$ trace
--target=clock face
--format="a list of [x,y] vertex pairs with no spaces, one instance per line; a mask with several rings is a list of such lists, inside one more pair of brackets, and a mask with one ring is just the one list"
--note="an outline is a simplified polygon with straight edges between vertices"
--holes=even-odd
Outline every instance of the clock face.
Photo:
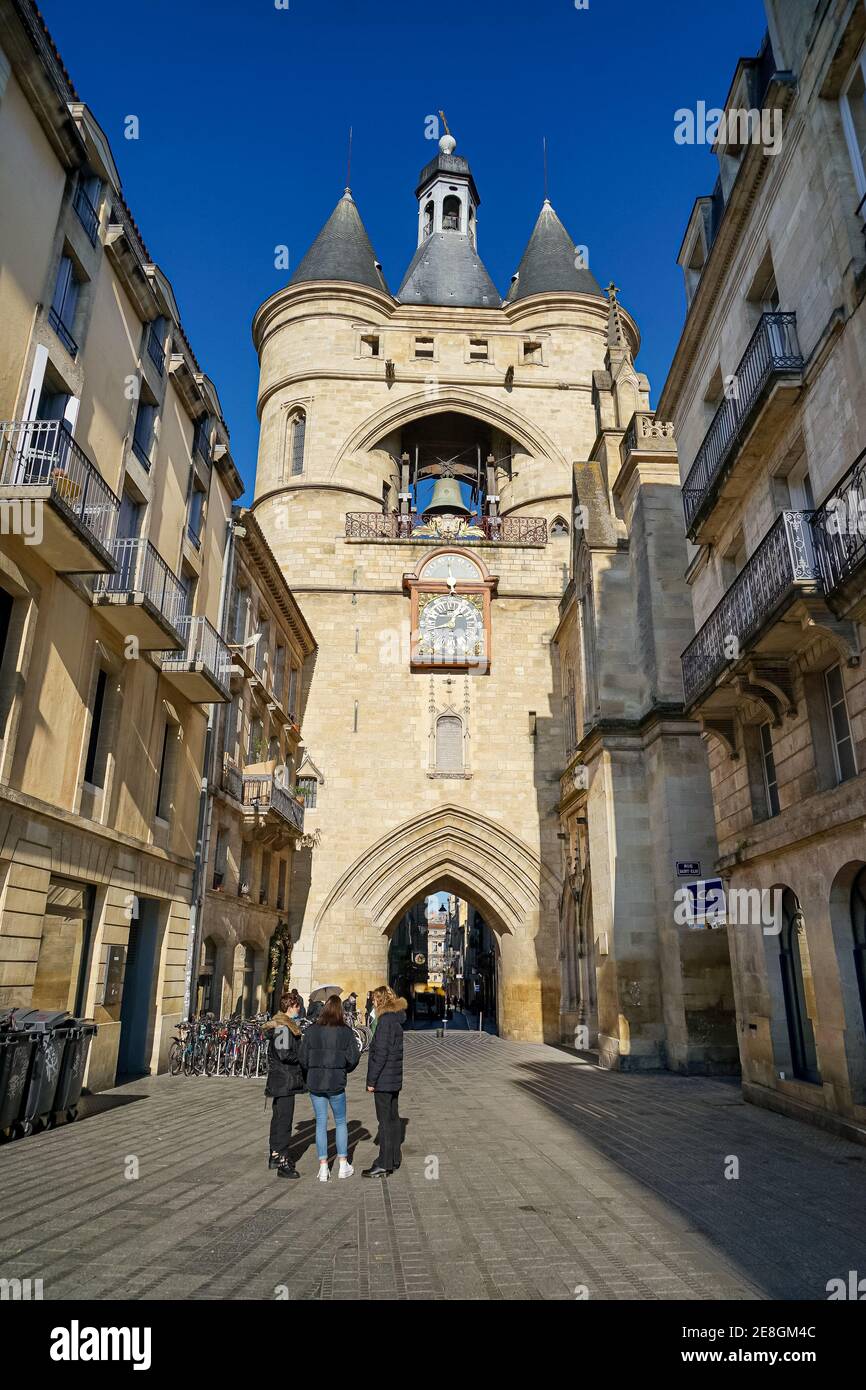
[[419,594],[419,625],[418,658],[443,662],[470,662],[483,657],[485,652],[485,630],[481,597],[475,595]]
[[435,556],[423,568],[421,575],[422,580],[452,581],[477,581],[481,579],[481,572],[477,565],[467,556],[455,553]]

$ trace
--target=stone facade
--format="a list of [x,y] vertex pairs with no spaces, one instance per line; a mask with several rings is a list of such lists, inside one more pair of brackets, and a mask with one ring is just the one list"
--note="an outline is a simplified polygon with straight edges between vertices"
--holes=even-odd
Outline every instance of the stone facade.
[[157,1070],[164,1062],[174,1025],[183,1012],[208,703],[228,699],[228,653],[217,634],[227,521],[241,488],[215,388],[200,370],[184,334],[170,284],[149,255],[128,211],[107,139],[72,87],[34,6],[3,3],[0,7],[0,262],[0,499],[3,535],[0,539],[0,1007],[29,1006],[85,1013],[99,1023],[86,1078],[92,1090],[112,1085],[118,1072]]
[[[713,943],[683,942],[663,930],[673,907],[673,855],[708,855],[713,825],[698,727],[684,720],[676,659],[692,628],[682,570],[681,526],[674,510],[676,454],[635,449],[620,473],[620,445],[633,416],[647,407],[648,386],[631,365],[639,347],[638,327],[576,264],[576,250],[549,205],[543,210],[507,301],[488,305],[488,276],[478,264],[474,225],[463,235],[478,192],[449,135],[419,183],[422,205],[439,172],[469,190],[450,232],[422,222],[407,294],[426,294],[433,303],[406,302],[388,292],[348,191],[290,283],[258,309],[253,329],[260,360],[260,442],[254,506],[256,516],[320,643],[305,691],[304,747],[324,779],[306,825],[321,830],[308,881],[292,898],[293,982],[303,991],[332,981],[363,996],[386,977],[389,939],[406,910],[427,893],[447,891],[467,901],[497,935],[498,1028],[510,1039],[573,1041],[578,1009],[562,960],[576,953],[570,866],[560,846],[582,816],[561,785],[566,741],[561,671],[563,647],[573,670],[573,565],[591,551],[607,619],[596,670],[605,686],[602,705],[614,736],[592,755],[597,929],[608,938],[607,959],[599,965],[603,1054],[608,1065],[729,1065],[731,1050],[723,1024],[730,1004],[723,931]],[[409,593],[422,566],[437,555],[461,558],[491,592],[490,647],[476,670],[454,662],[428,672],[414,664]],[[476,509],[468,531],[420,537],[427,483],[455,476]],[[593,550],[573,535],[576,469],[585,469],[600,500],[594,514],[604,533]],[[439,764],[437,734],[441,719],[459,720],[462,754],[444,770]],[[442,260],[456,269],[437,281]]]
[[860,1136],[866,1134],[866,975],[864,967],[866,863],[866,678],[861,665],[864,549],[863,478],[858,466],[866,438],[862,364],[866,350],[862,89],[866,15],[861,4],[767,3],[769,35],[759,56],[740,63],[725,105],[726,115],[751,110],[777,121],[782,135],[774,154],[759,141],[733,142],[725,129],[717,147],[719,182],[712,198],[698,199],[681,251],[689,303],[687,320],[659,408],[677,427],[690,542],[688,574],[698,632],[682,661],[688,708],[706,731],[722,876],[730,894],[751,895],[755,907],[729,928],[745,1093],[750,1100]]

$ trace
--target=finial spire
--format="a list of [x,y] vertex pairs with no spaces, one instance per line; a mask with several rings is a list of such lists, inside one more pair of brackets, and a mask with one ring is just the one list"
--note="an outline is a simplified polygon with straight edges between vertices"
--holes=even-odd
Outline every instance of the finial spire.
[[456,147],[456,140],[450,130],[444,111],[440,109],[439,113],[446,132],[439,140],[439,148],[441,153],[447,155],[451,155]]
[[619,289],[612,280],[608,287],[609,311],[607,338],[607,347],[618,349],[627,349],[627,341],[621,315],[621,307],[618,300]]
[[544,203],[549,204],[548,154],[547,136],[543,136],[543,176],[544,198]]
[[351,194],[351,175],[352,153],[353,129],[350,124],[348,135],[347,170],[345,193]]

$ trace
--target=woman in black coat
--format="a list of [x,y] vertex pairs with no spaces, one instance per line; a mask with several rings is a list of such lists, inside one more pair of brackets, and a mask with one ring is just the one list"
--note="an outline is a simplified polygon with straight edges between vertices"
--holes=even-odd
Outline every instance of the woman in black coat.
[[382,986],[373,991],[373,1001],[376,1012],[376,1024],[369,1050],[367,1081],[367,1090],[373,1093],[379,1127],[379,1154],[372,1166],[363,1172],[363,1177],[376,1178],[387,1176],[401,1164],[402,1123],[399,1116],[398,1105],[403,1076],[403,1030],[406,1020],[407,1001],[387,986]]
[[360,1058],[360,1048],[355,1032],[345,1024],[342,1004],[338,995],[331,995],[313,1024],[305,1030],[301,1044],[300,1057],[316,1119],[316,1142],[319,1161],[319,1181],[329,1181],[327,1125],[329,1106],[335,1119],[337,1156],[339,1161],[338,1178],[350,1178],[354,1171],[348,1160],[348,1131],[345,1093],[348,1073],[356,1067]]
[[301,1029],[298,1023],[299,1010],[296,1000],[289,994],[281,998],[281,1010],[264,1025],[268,1036],[268,1071],[265,1094],[273,1100],[270,1133],[269,1168],[276,1168],[279,1176],[295,1180],[299,1175],[288,1153],[293,1123],[295,1096],[305,1089],[303,1073],[300,1062]]

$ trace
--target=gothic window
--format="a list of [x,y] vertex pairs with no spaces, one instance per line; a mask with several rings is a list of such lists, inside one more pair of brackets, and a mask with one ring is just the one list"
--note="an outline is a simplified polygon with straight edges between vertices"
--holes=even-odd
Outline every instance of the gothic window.
[[449,195],[444,199],[443,204],[442,225],[444,230],[460,230],[460,200],[457,196]]
[[464,770],[463,737],[463,725],[459,716],[446,714],[439,717],[436,722],[436,772],[442,774],[462,774]]
[[785,888],[782,897],[782,929],[779,939],[782,984],[793,1071],[795,1078],[817,1084],[821,1083],[812,1021],[816,1013],[813,982],[804,919],[797,896],[789,888]]
[[556,517],[551,524],[551,536],[555,537],[562,536],[567,536],[569,533],[569,527],[567,522],[561,517]]
[[315,776],[298,777],[297,787],[304,800],[305,809],[315,809],[317,802],[318,780]]
[[298,409],[290,419],[290,467],[292,475],[302,474],[304,468],[305,438],[306,430],[306,412]]

